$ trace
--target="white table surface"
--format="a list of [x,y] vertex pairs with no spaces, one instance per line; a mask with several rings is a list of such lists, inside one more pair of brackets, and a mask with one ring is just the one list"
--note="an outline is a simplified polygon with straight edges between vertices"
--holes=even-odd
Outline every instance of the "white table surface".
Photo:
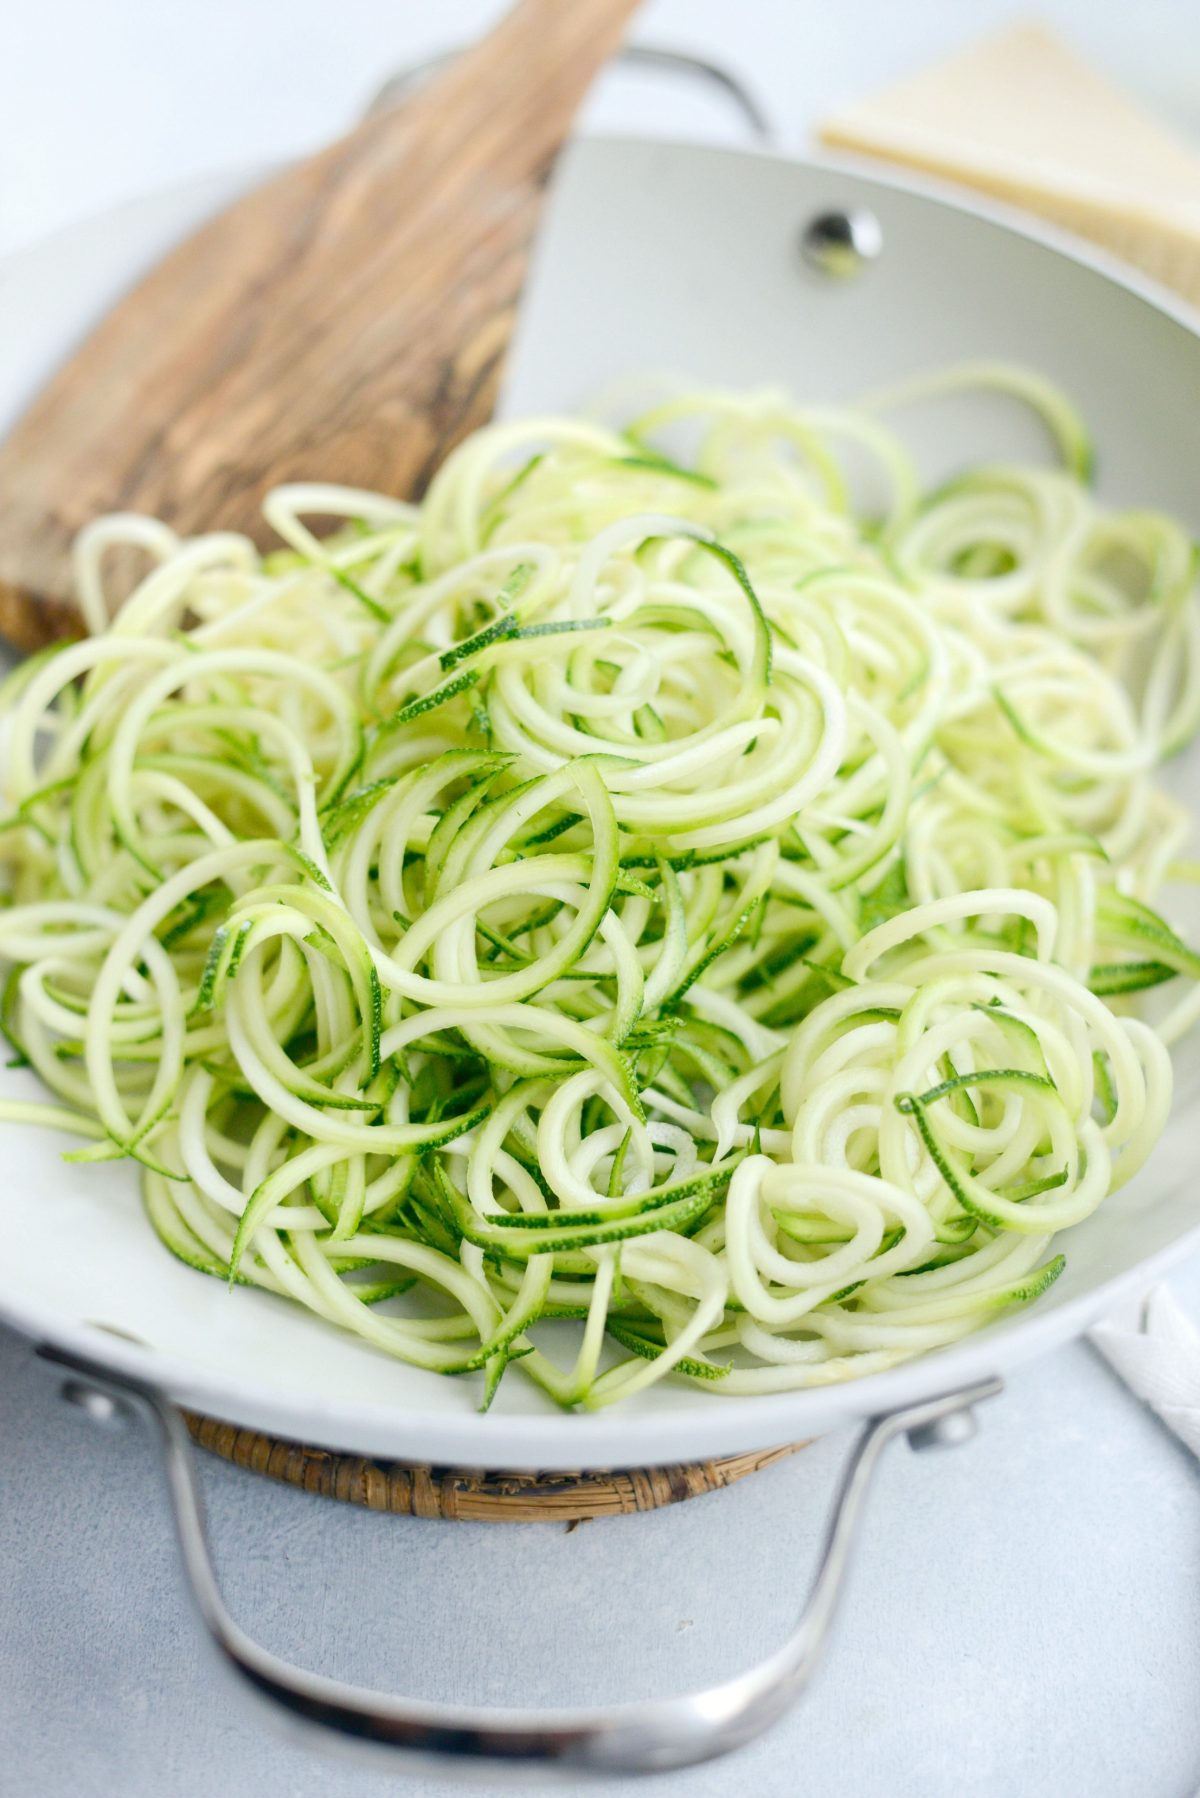
[[[919,1457],[900,1447],[884,1467],[831,1657],[810,1698],[764,1741],[714,1769],[586,1790],[777,1798],[1190,1798],[1200,1790],[1200,1468],[1082,1345],[1046,1358],[983,1410],[978,1440],[955,1452]],[[205,1461],[213,1533],[235,1614],[269,1646],[335,1675],[447,1699],[567,1703],[666,1693],[731,1673],[779,1639],[800,1599],[845,1439],[833,1438],[727,1492],[666,1512],[578,1528],[445,1525],[359,1513]],[[279,1740],[214,1671],[186,1612],[150,1443],[137,1431],[106,1436],[58,1399],[53,1375],[18,1338],[0,1330],[0,1796],[74,1798],[369,1798],[447,1790]],[[334,134],[392,69],[471,32],[499,9],[480,0],[288,0],[208,0],[202,9],[170,0],[54,0],[9,14],[0,69],[0,250],[150,188],[303,150]],[[656,0],[638,21],[640,41],[713,53],[750,80],[796,149],[821,110],[913,67],[1008,15],[1007,0],[810,0]],[[1041,0],[1040,11],[1177,125],[1200,138],[1200,42],[1193,0]],[[588,112],[592,124],[739,139],[741,130],[719,101],[643,73],[608,77]],[[1173,1282],[1188,1309],[1200,1317],[1200,1260]]]

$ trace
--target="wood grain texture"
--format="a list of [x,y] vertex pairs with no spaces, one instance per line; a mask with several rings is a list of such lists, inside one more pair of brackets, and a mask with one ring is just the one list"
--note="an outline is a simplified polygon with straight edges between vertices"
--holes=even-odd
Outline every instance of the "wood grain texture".
[[368,119],[341,140],[244,197],[173,251],[116,307],[51,380],[0,448],[0,632],[21,647],[36,647],[73,628],[68,554],[73,535],[90,518],[113,509],[152,513],[186,533],[221,526],[261,537],[260,502],[272,484],[299,478],[345,482],[406,496],[418,495],[446,451],[491,414],[548,173],[594,72],[616,47],[637,0],[522,0],[494,31],[395,111]]
[[655,1509],[723,1488],[796,1452],[804,1443],[701,1462],[646,1469],[539,1474],[459,1469],[373,1460],[290,1443],[195,1414],[185,1413],[190,1434],[200,1446],[246,1469],[322,1495],[376,1510],[422,1517],[475,1522],[576,1522]]

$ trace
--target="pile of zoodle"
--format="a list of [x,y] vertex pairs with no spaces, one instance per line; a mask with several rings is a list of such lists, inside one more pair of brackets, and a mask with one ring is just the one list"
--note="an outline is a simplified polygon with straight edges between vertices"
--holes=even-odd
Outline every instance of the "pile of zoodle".
[[[925,493],[901,444],[868,412],[796,411],[775,396],[687,393],[617,430],[543,419],[485,429],[451,456],[420,506],[325,486],[279,489],[265,512],[287,549],[263,556],[240,535],[186,540],[142,518],[99,521],[77,546],[78,590],[89,637],[24,664],[5,690],[5,1031],[57,1099],[2,1108],[91,1139],[68,1160],[138,1162],[149,1219],[172,1252],[209,1275],[283,1295],[407,1363],[475,1377],[485,1405],[509,1363],[563,1405],[604,1406],[670,1374],[730,1394],[771,1392],[867,1373],[952,1340],[1047,1288],[1064,1264],[1054,1241],[1133,1174],[1157,1139],[1171,1101],[1169,1046],[1200,1014],[1200,962],[1155,908],[1163,883],[1197,872],[1181,859],[1190,820],[1154,783],[1154,769],[1200,721],[1200,655],[1192,542],[1169,516],[1103,510],[1089,492],[1087,439],[1065,400],[1027,373],[984,367],[950,377],[1015,393],[1042,413],[1062,466],[981,465]],[[106,550],[132,541],[152,568],[109,620]],[[846,456],[889,490],[875,516],[850,500]],[[570,1366],[538,1337],[546,1318],[576,1320]],[[698,443],[684,467],[661,448],[680,429]]]

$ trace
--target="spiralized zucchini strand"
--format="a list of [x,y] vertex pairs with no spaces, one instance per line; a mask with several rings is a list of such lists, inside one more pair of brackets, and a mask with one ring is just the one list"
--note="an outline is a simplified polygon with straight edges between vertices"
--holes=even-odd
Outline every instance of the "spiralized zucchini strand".
[[[986,363],[882,396],[873,412],[799,411],[775,394],[683,393],[619,430],[553,419],[491,427],[453,453],[420,506],[320,484],[279,489],[264,508],[284,547],[266,555],[228,532],[186,542],[140,517],[98,521],[78,541],[76,574],[88,638],[20,667],[0,699],[6,747],[0,1025],[53,1098],[4,1100],[0,1117],[74,1133],[73,1161],[136,1161],[150,1221],[171,1252],[209,1276],[265,1290],[417,1368],[472,1377],[486,1406],[510,1363],[562,1405],[606,1406],[669,1376],[720,1394],[782,1391],[876,1370],[953,1340],[1046,1289],[1064,1265],[1057,1240],[1143,1165],[1171,1102],[1170,1045],[1200,1017],[1200,958],[1159,910],[1167,880],[1195,878],[1187,815],[1155,785],[1154,771],[1200,724],[1200,644],[1193,545],[1179,523],[1151,510],[1106,511],[1089,491],[1090,440],[1070,402],[1030,372]],[[888,410],[967,385],[1032,406],[1048,426],[1062,466],[980,463],[925,493]],[[127,544],[153,565],[111,617],[105,555]],[[887,493],[877,514],[854,495],[868,463]]]

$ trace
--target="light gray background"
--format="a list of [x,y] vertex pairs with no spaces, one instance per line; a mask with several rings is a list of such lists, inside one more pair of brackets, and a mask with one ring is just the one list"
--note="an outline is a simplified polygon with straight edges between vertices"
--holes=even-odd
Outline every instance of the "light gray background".
[[[1190,1798],[1200,1790],[1200,1469],[1081,1345],[1047,1358],[984,1410],[977,1442],[944,1456],[894,1451],[882,1474],[832,1656],[811,1697],[764,1742],[714,1769],[589,1791],[801,1798]],[[451,1526],[360,1514],[205,1462],[213,1531],[236,1616],[273,1648],[333,1674],[437,1697],[563,1703],[669,1692],[731,1673],[780,1638],[800,1598],[845,1440],[837,1437],[730,1491],[665,1513],[578,1528]],[[448,1789],[281,1741],[225,1685],[194,1634],[180,1589],[151,1447],[137,1432],[105,1436],[57,1399],[54,1377],[18,1339],[0,1330],[0,1795],[72,1798],[379,1798]],[[348,121],[389,70],[476,29],[499,9],[475,0],[206,0],[56,0],[7,19],[0,73],[0,249],[157,185],[314,147]],[[643,9],[639,39],[716,53],[754,83],[791,147],[801,148],[814,116],[1007,16],[1004,0],[737,0],[659,0]],[[1040,10],[1180,127],[1200,138],[1200,22],[1193,0],[1042,0]],[[593,123],[738,140],[740,129],[720,104],[655,76],[610,76],[588,113]],[[1200,1317],[1200,1261],[1173,1282],[1192,1313]]]

